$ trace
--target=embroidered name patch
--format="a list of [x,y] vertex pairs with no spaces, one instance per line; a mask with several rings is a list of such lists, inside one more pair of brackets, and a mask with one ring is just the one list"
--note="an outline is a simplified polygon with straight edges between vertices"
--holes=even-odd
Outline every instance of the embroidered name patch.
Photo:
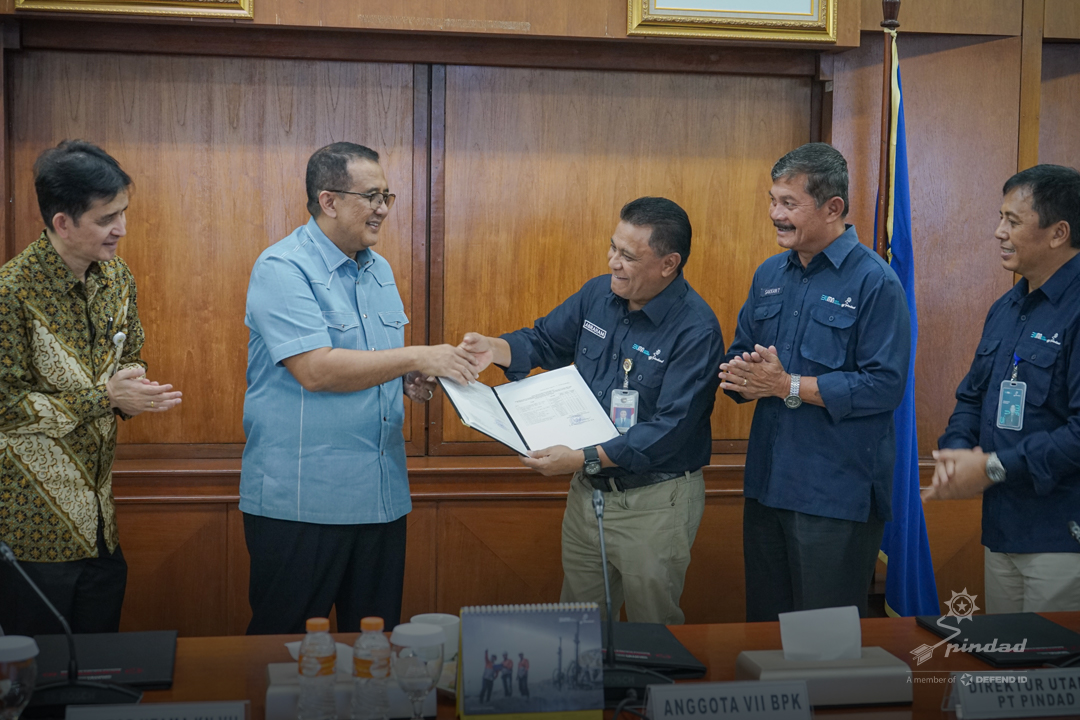
[[761,296],[764,297],[774,296],[782,294],[783,290],[783,287],[777,287],[773,288],[761,288]]
[[606,338],[607,331],[601,328],[586,320],[583,325],[584,329],[603,339]]

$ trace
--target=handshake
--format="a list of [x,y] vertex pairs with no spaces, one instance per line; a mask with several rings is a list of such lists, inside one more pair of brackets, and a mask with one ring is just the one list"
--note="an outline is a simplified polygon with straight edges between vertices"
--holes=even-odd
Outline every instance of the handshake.
[[433,396],[437,377],[446,378],[463,385],[475,381],[483,370],[494,361],[504,366],[510,363],[510,349],[505,340],[485,336],[470,332],[466,334],[459,345],[414,346],[409,349],[414,353],[416,370],[404,375],[404,393],[415,402],[425,402]]

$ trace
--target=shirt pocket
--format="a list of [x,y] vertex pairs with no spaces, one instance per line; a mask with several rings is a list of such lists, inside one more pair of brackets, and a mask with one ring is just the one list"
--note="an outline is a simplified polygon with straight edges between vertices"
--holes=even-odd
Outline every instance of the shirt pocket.
[[1053,378],[1053,372],[1060,350],[1060,346],[1025,337],[1017,345],[1015,352],[1021,359],[1017,378],[1027,384],[1025,402],[1035,406],[1042,406],[1046,401]]
[[635,383],[649,389],[656,390],[662,385],[665,369],[665,364],[658,361],[650,361],[647,356],[642,356],[641,361],[636,363],[629,374],[631,388]]
[[753,341],[767,347],[775,344],[778,335],[779,315],[783,303],[775,303],[771,304],[756,306],[753,312]]
[[983,338],[977,348],[970,372],[970,384],[973,389],[982,390],[986,389],[992,369],[996,353],[1001,341],[997,338]]
[[343,348],[354,349],[358,347],[359,335],[359,318],[355,313],[338,311],[323,311],[323,315],[333,348]]
[[404,326],[410,323],[404,311],[384,311],[378,313],[387,336],[388,344],[388,348],[399,348],[404,346]]
[[815,305],[810,308],[810,322],[804,333],[800,354],[806,359],[836,371],[844,365],[847,355],[847,349],[856,317],[833,306]]

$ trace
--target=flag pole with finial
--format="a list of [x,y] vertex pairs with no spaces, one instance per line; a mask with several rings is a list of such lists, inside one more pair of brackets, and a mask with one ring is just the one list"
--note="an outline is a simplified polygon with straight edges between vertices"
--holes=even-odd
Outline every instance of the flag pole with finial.
[[899,26],[898,16],[900,8],[900,0],[882,0],[883,18],[881,25],[886,31],[883,41],[884,51],[879,174],[877,213],[878,222],[874,248],[882,258],[888,260],[888,239],[886,222],[888,210],[889,184],[889,155],[891,107],[892,67],[892,46],[891,39],[888,35],[889,31],[895,31]]

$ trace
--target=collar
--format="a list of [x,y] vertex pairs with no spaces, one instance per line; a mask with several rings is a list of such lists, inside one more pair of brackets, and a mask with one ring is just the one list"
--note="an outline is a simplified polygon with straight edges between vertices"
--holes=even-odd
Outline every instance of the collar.
[[[1056,271],[1039,289],[1052,304],[1056,305],[1068,288],[1080,274],[1080,253],[1072,258]],[[1012,303],[1020,302],[1030,293],[1027,278],[1022,278],[1010,290]]]
[[[859,243],[855,227],[850,224],[845,224],[845,231],[827,246],[823,250],[819,255],[824,255],[833,266],[838,269],[842,264],[848,255]],[[795,249],[788,251],[787,263],[802,269],[802,264]]]
[[[655,325],[659,325],[663,319],[675,304],[683,299],[690,288],[681,270],[677,277],[663,290],[643,306],[641,310],[650,320]],[[621,302],[624,306],[628,306],[628,301],[614,294],[614,292],[609,290],[608,295],[616,300]]]
[[[49,284],[57,291],[62,294],[68,293],[81,282],[71,271],[48,238],[47,232],[43,230],[39,238],[31,244],[33,250]],[[98,262],[92,262],[87,270],[87,276],[94,275],[99,283],[107,282],[107,276]]]
[[[321,229],[314,218],[310,217],[305,227],[326,267],[327,272],[332,275],[341,265],[353,259],[348,256],[329,239]],[[369,248],[357,254],[356,261],[362,266],[371,259]]]

